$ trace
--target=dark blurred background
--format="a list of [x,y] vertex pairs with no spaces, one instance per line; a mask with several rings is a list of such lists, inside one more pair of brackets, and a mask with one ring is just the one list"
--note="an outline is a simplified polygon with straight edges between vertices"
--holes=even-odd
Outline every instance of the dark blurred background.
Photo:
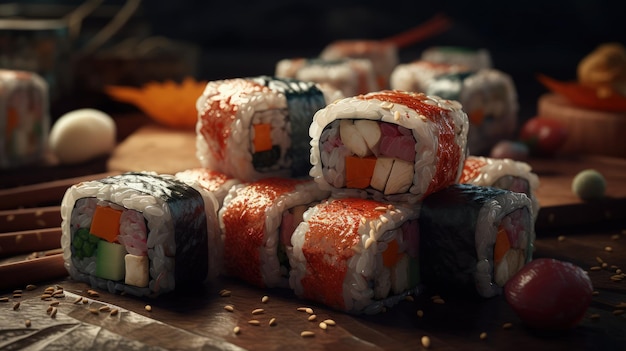
[[[341,39],[384,39],[412,28],[439,14],[445,14],[453,23],[447,31],[400,50],[400,62],[406,62],[418,59],[423,50],[432,46],[452,45],[487,49],[491,52],[494,67],[512,75],[517,88],[521,107],[520,116],[522,120],[535,114],[537,98],[547,90],[536,81],[536,74],[541,73],[563,80],[575,80],[577,63],[601,43],[615,41],[626,43],[626,2],[622,0],[486,1],[443,0],[437,1],[370,1],[322,0],[226,1],[176,0],[34,1],[0,2],[0,19],[68,19],[80,7],[94,7],[80,22],[80,26],[54,30],[55,35],[61,37],[55,49],[55,60],[66,67],[53,72],[58,91],[53,108],[53,119],[66,110],[87,105],[103,109],[126,108],[105,99],[101,93],[101,87],[108,84],[139,85],[151,80],[180,79],[186,76],[207,80],[272,74],[278,60],[291,57],[316,57],[329,42]],[[7,65],[7,50],[14,50],[15,43],[6,42],[7,29],[0,24],[5,34],[0,40],[0,64]],[[99,33],[116,20],[119,28],[109,31],[109,38]]]

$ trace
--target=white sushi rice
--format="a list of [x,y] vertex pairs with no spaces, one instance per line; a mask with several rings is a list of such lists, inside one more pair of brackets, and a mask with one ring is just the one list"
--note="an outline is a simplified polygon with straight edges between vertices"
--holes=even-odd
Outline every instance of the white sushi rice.
[[405,91],[426,93],[433,80],[438,76],[444,74],[454,74],[468,71],[469,67],[463,65],[447,64],[440,64],[422,60],[418,60],[412,62],[401,64],[395,67],[390,77],[390,85],[392,89]]
[[[352,248],[354,255],[347,260],[347,270],[343,283],[343,299],[346,312],[358,314],[377,314],[387,307],[391,307],[401,301],[405,296],[419,293],[419,287],[409,286],[408,267],[408,256],[390,269],[384,266],[382,254],[388,247],[388,243],[394,240],[398,242],[399,251],[404,252],[406,248],[400,226],[406,221],[416,219],[419,213],[419,206],[415,208],[398,207],[381,213],[377,219],[360,222],[358,232],[362,239]],[[304,296],[305,292],[301,282],[307,275],[307,262],[303,248],[305,242],[306,234],[309,230],[309,220],[320,212],[320,206],[313,206],[304,213],[303,220],[293,233],[291,241],[292,246],[287,251],[291,268],[289,279],[289,284],[297,296]],[[374,240],[366,249],[366,243],[371,236]]]
[[[497,238],[499,223],[507,223],[506,217],[518,210],[526,211],[525,215],[518,214],[515,220],[518,224],[515,229],[520,238],[517,243],[511,243],[512,248],[526,250],[525,264],[531,260],[534,249],[535,233],[531,212],[531,201],[525,194],[509,192],[495,197],[484,204],[478,214],[475,231],[475,239],[477,258],[476,271],[474,275],[477,292],[484,297],[492,297],[502,293],[503,286],[502,282],[506,280],[515,273],[507,271],[497,272],[494,265],[494,248]],[[520,228],[528,228],[528,233]],[[501,277],[494,277],[495,273]],[[495,280],[500,281],[498,285]]]
[[[433,178],[440,172],[445,171],[437,169],[437,150],[439,146],[438,136],[440,132],[437,125],[413,109],[400,104],[393,104],[389,109],[389,103],[376,99],[361,99],[353,97],[343,99],[330,104],[316,113],[309,130],[309,134],[311,138],[311,153],[310,158],[312,166],[310,174],[321,187],[333,191],[334,196],[347,197],[369,197],[379,201],[403,202],[416,203],[421,200],[426,193]],[[342,119],[359,119],[380,121],[399,125],[411,130],[415,141],[415,155],[413,180],[409,190],[405,193],[386,195],[382,192],[370,187],[366,189],[348,189],[344,187],[343,172],[338,172],[337,167],[341,168],[340,162],[331,170],[326,163],[335,158],[341,159],[343,154],[340,150],[338,155],[324,155],[320,146],[322,136],[326,131],[326,127],[334,121]],[[445,100],[435,96],[429,96],[423,95],[423,102],[439,107],[452,116],[455,127],[455,142],[461,150],[461,158],[454,178],[459,180],[467,152],[466,147],[469,125],[467,115],[463,112],[462,107],[457,101]],[[401,118],[396,120],[398,113]]]
[[[61,204],[62,228],[61,244],[63,251],[64,264],[71,276],[82,281],[89,281],[93,287],[107,289],[113,293],[125,292],[138,296],[149,296],[164,293],[175,289],[175,273],[174,268],[176,248],[174,228],[168,204],[160,198],[147,195],[134,189],[128,188],[122,183],[118,184],[104,184],[98,181],[86,181],[72,186],[66,191]],[[139,211],[146,220],[148,233],[147,240],[150,279],[148,287],[144,288],[136,287],[96,277],[95,257],[80,259],[72,257],[71,245],[73,237],[72,224],[79,222],[83,225],[89,223],[96,205]],[[200,188],[195,188],[203,197],[206,211],[209,240],[209,258],[219,260],[215,255],[220,246],[211,247],[220,240],[210,236],[217,236],[215,217],[217,202],[211,194]],[[74,205],[78,200],[85,198],[94,198],[88,202],[88,208],[74,210]],[[218,267],[213,263],[208,266],[215,270],[210,274],[215,274]],[[169,175],[159,175],[165,178],[175,179]]]
[[[289,287],[289,283],[282,271],[278,256],[279,232],[283,212],[300,205],[309,205],[326,198],[331,194],[327,191],[322,190],[313,182],[305,182],[298,184],[292,192],[281,194],[273,203],[265,209],[265,215],[263,246],[259,247],[261,265],[260,269],[263,281],[266,287],[272,288],[275,287]],[[236,197],[240,196],[239,192],[250,184],[239,184],[233,186],[224,200],[224,204],[219,211],[218,216],[221,235],[221,242],[223,243],[225,239],[225,224],[223,220],[223,216],[229,205]]]
[[440,47],[436,46],[428,48],[422,52],[421,59],[427,61],[450,64],[459,64],[469,67],[473,70],[492,68],[492,61],[490,52],[486,49],[476,49],[447,47]]
[[[284,116],[287,109],[287,100],[285,94],[267,89],[259,89],[253,90],[247,89],[247,80],[242,78],[213,81],[208,83],[202,95],[197,99],[196,106],[198,113],[198,121],[196,125],[196,155],[202,166],[227,174],[242,181],[252,181],[269,177],[290,177],[289,161],[285,159],[290,143],[290,128],[287,124],[283,130],[275,135],[281,146],[281,160],[275,169],[268,171],[260,171],[255,168],[252,161],[254,151],[253,144],[252,125],[257,121],[262,120],[264,115],[271,115],[281,110]],[[226,140],[223,148],[219,145],[220,141],[207,138],[201,131],[205,122],[203,115],[212,100],[229,98],[238,95],[240,103],[237,107],[235,118],[229,127],[230,133]],[[335,91],[319,87],[324,94],[326,102],[332,101],[343,95]],[[220,149],[225,155],[224,159],[217,159],[211,150]]]

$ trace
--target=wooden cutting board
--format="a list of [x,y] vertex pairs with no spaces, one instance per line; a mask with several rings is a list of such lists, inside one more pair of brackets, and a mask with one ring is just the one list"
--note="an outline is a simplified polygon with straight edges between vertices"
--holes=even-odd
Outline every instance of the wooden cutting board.
[[[626,224],[626,159],[601,156],[561,156],[548,159],[533,159],[528,161],[540,178],[540,184],[536,194],[541,206],[537,224],[537,228],[558,228],[609,220],[623,220]],[[160,173],[172,174],[182,170],[201,166],[195,154],[196,133],[192,130],[174,130],[156,125],[148,125],[140,128],[118,145],[108,161],[108,171],[154,171]],[[607,198],[598,201],[588,202],[580,200],[571,190],[571,183],[576,173],[589,168],[595,169],[604,175],[607,181]]]

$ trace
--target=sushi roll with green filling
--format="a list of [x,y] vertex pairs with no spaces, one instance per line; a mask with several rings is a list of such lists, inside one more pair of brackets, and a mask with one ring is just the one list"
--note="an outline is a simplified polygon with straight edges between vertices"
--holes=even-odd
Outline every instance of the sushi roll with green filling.
[[337,91],[323,88],[313,83],[290,79],[280,79],[267,76],[249,78],[241,78],[213,81],[208,83],[203,93],[197,100],[198,121],[196,127],[196,154],[202,166],[225,174],[243,181],[253,181],[270,177],[299,177],[306,176],[310,167],[308,155],[309,151],[308,128],[315,113],[342,94]]
[[367,199],[355,198],[331,198],[311,208],[304,213],[303,220],[298,226],[292,236],[291,241],[292,246],[288,252],[291,267],[290,286],[298,297],[317,302],[338,310],[356,314],[375,314],[395,305],[409,295],[416,295],[421,291],[419,271],[419,241],[418,210]]
[[419,244],[421,275],[423,283],[427,286],[444,291],[464,293],[473,293],[483,297],[491,297],[502,293],[503,287],[510,278],[532,259],[535,235],[531,200],[524,194],[491,187],[483,187],[466,184],[456,184],[427,196],[422,203],[419,221],[420,242]]
[[344,99],[334,102],[316,113],[309,131],[311,138],[311,175],[322,188],[331,190],[336,197],[365,197],[380,201],[416,203],[429,194],[457,182],[461,172],[467,152],[466,145],[468,129],[468,119],[458,102],[416,93],[386,90]]
[[123,174],[77,184],[67,190],[61,203],[62,227],[61,243],[66,267],[74,279],[90,283],[92,287],[105,289],[113,293],[125,293],[137,296],[155,296],[178,289],[202,283],[218,275],[219,265],[217,252],[219,236],[216,214],[218,203],[214,196],[195,183],[186,183],[170,175],[158,175],[154,173],[141,172]]

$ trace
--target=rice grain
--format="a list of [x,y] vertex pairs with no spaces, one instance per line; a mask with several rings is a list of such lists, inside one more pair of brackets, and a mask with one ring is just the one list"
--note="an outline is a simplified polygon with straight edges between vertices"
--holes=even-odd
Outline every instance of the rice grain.
[[262,314],[265,312],[264,309],[260,308],[256,308],[258,309],[254,309],[252,312],[253,315],[257,315]]
[[431,344],[431,341],[429,337],[427,336],[422,336],[421,341],[422,346],[425,348],[430,348]]
[[314,337],[315,335],[315,333],[311,331],[308,331],[304,330],[306,331],[302,331],[300,335],[302,336],[300,337]]

